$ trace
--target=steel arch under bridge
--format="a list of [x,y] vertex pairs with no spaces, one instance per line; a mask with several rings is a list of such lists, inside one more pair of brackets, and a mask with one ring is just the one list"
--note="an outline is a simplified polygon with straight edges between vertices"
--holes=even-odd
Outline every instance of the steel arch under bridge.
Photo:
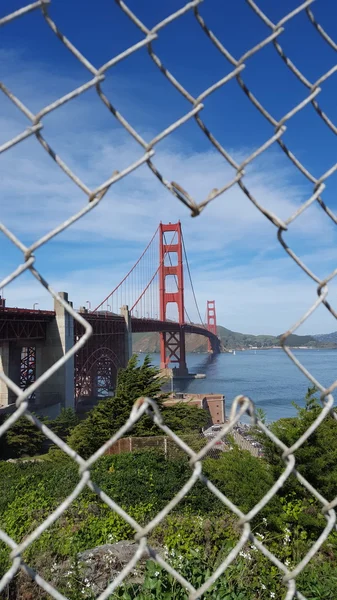
[[[84,316],[93,327],[93,334],[86,344],[76,353],[74,364],[75,392],[75,402],[78,403],[80,399],[85,399],[101,397],[112,395],[116,385],[118,369],[126,366],[128,359],[125,326],[124,319],[114,315],[109,316],[91,313]],[[83,327],[74,321],[74,337],[76,342],[83,333]]]

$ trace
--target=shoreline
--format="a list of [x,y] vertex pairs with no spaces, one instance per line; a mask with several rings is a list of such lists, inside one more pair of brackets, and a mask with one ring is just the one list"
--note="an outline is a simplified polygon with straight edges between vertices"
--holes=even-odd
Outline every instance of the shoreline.
[[[269,350],[281,350],[284,348],[281,346],[269,346],[265,347],[244,347],[227,349],[219,353],[222,354],[231,354],[234,352],[243,352]],[[289,350],[314,350],[318,351],[325,350],[337,350],[337,345],[332,347],[331,346],[323,347],[293,346],[289,346]],[[140,350],[133,353],[138,354],[160,354],[160,351],[148,351]],[[188,354],[196,354],[209,355],[208,351],[189,351]]]

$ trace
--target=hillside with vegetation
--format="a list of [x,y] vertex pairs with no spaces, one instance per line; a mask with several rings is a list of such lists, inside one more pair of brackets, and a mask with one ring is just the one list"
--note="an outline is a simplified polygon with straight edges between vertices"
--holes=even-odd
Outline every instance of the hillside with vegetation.
[[[218,326],[218,335],[222,342],[225,349],[236,349],[234,350],[246,349],[250,347],[263,348],[268,348],[280,345],[280,337],[269,335],[254,335],[241,333],[232,331],[222,326]],[[337,333],[335,334],[327,334],[319,336],[302,335],[291,334],[286,343],[291,347],[330,348],[337,348]],[[133,352],[152,353],[159,352],[159,333],[137,333],[133,335]],[[186,334],[186,346],[187,352],[207,352],[207,339],[202,336],[194,334]]]
[[327,344],[337,345],[337,331],[326,334],[317,334],[313,336],[316,340],[322,343]]
[[[142,526],[154,519],[183,488],[190,478],[194,468],[185,452],[177,448],[172,455],[158,449],[100,457],[91,468],[91,487],[85,487],[68,508],[21,553],[24,562],[59,591],[59,597],[75,600],[94,600],[122,570],[125,551],[135,552],[134,527],[96,494],[101,489],[132,518]],[[262,542],[291,572],[311,549],[328,523],[321,503],[291,474],[251,521],[252,539],[248,539],[233,562],[202,597],[206,600],[264,600],[284,598],[287,591],[282,572],[256,547]],[[0,461],[0,525],[15,542],[20,542],[37,528],[74,490],[81,478],[76,462],[55,447],[32,460],[27,457],[41,452],[42,434],[33,436],[34,425],[21,417],[2,439],[2,452],[16,456],[16,462]],[[232,510],[216,496],[202,478],[194,483],[193,487],[148,534],[147,542],[196,588],[211,576],[238,543],[244,527]],[[186,419],[177,418],[176,407],[164,408],[158,377],[158,369],[151,365],[148,358],[140,366],[134,357],[128,367],[120,373],[115,397],[100,402],[80,424],[69,411],[48,426],[84,457],[88,457],[125,422],[136,397],[148,393],[156,397],[165,421],[181,438],[191,428],[193,412],[193,430],[200,433],[205,416],[202,409],[183,405],[178,410],[189,411]],[[264,447],[264,456],[258,458],[237,447],[233,439],[227,439],[233,449],[202,460],[202,473],[245,514],[252,510],[284,472],[286,462],[273,442],[261,432],[252,429],[252,434]],[[296,452],[296,468],[329,503],[336,495],[337,422],[328,416]],[[188,600],[188,594],[175,578],[157,563],[144,557],[120,586],[106,600]],[[337,596],[337,533],[331,526],[329,535],[315,550],[309,565],[296,578],[297,594],[312,600],[334,600]],[[271,425],[272,432],[287,446],[291,446],[316,420],[322,408],[314,388],[308,390],[305,405],[294,418],[282,419]],[[6,581],[0,600],[47,600],[51,598],[29,574],[19,570],[10,582]],[[149,436],[160,432],[148,414],[143,416],[128,435]],[[12,565],[11,549],[4,541],[0,541],[0,579]]]

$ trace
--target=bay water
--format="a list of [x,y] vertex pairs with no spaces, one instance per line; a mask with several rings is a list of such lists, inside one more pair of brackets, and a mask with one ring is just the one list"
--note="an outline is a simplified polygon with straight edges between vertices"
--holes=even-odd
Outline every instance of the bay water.
[[[303,407],[306,392],[311,383],[280,348],[269,350],[254,350],[238,351],[234,354],[228,353],[213,355],[198,353],[187,354],[187,362],[189,371],[195,373],[205,373],[206,379],[174,381],[174,391],[189,393],[220,393],[225,395],[226,407],[226,414],[229,415],[231,404],[234,398],[240,394],[249,396],[254,402],[256,406],[262,408],[266,412],[267,422],[271,422],[283,417],[290,417],[296,415],[296,410],[292,404],[292,400]],[[293,350],[294,354],[311,374],[322,384],[327,387],[337,378],[336,361],[337,357],[337,350],[315,349],[311,350]],[[159,365],[159,354],[151,354],[153,364]],[[242,422],[247,422],[247,418],[242,418]]]

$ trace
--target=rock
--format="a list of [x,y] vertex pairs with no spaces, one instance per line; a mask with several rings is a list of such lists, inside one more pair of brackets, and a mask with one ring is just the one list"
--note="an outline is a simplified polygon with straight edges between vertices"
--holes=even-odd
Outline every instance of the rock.
[[[112,580],[116,578],[126,565],[130,562],[138,548],[138,544],[132,541],[121,541],[114,544],[107,544],[88,550],[77,555],[79,565],[81,581],[84,587],[88,587],[93,594],[97,595],[103,592]],[[138,562],[127,578],[128,583],[141,584],[144,579],[144,573],[146,562],[150,557],[148,552],[144,551],[143,555]]]
[[[101,594],[120,573],[133,557],[138,548],[138,544],[133,541],[121,541],[113,544],[105,544],[78,554],[76,562],[72,559],[68,559],[62,562],[56,560],[55,556],[47,552],[39,557],[33,568],[57,590],[62,593],[68,598],[81,598],[88,600]],[[46,600],[51,597],[41,592],[41,588],[25,573],[20,571],[6,589],[6,599],[11,600]],[[144,580],[144,574],[146,562],[151,556],[145,550],[143,555],[124,582],[136,585],[142,584]],[[156,549],[159,553],[161,549]]]

